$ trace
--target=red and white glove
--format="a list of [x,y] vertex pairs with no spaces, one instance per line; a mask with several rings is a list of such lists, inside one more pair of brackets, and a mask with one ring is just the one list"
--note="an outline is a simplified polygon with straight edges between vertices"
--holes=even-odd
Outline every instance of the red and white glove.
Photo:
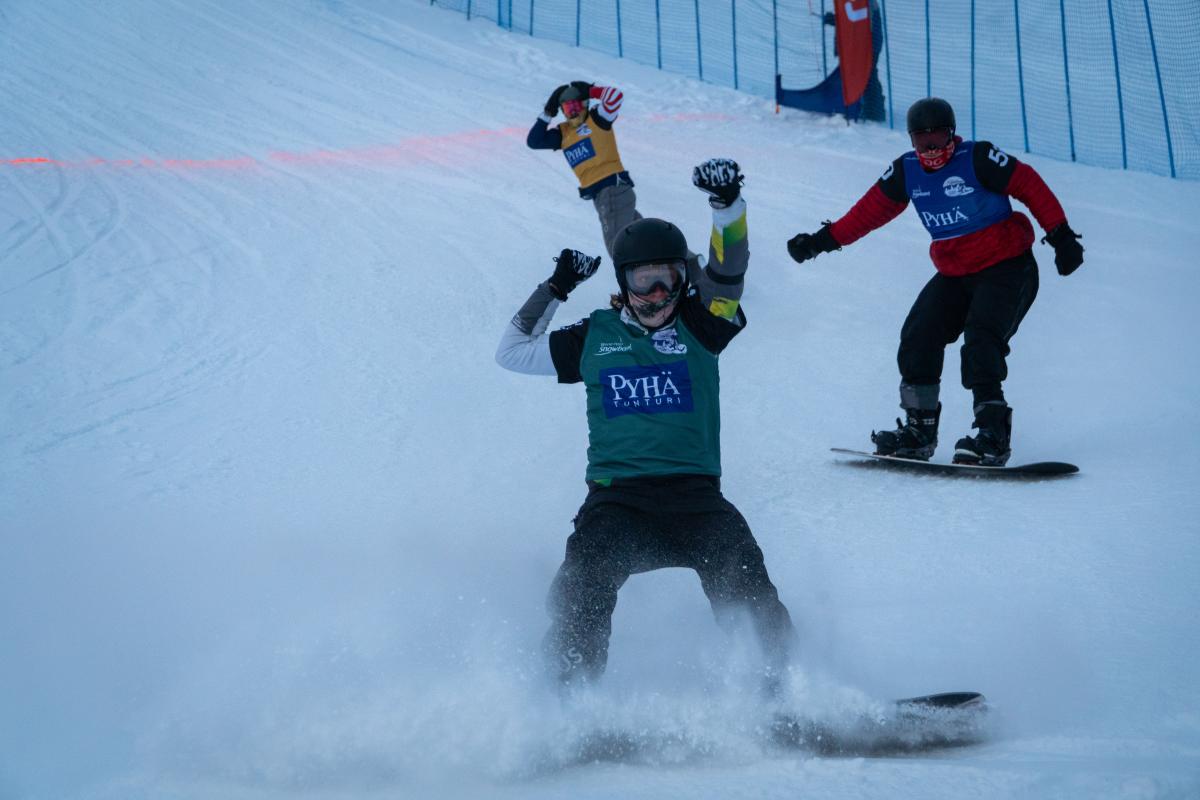
[[623,99],[623,93],[616,87],[593,86],[590,91],[590,97],[600,101],[599,106],[594,110],[611,123],[618,115]]

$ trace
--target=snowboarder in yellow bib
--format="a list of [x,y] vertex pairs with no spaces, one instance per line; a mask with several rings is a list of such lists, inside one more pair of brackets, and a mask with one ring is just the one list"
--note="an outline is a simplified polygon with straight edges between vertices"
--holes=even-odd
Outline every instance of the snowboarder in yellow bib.
[[[584,81],[576,81],[556,87],[546,102],[542,112],[527,135],[527,145],[532,149],[561,150],[580,183],[580,198],[592,201],[600,221],[605,245],[611,258],[613,242],[618,232],[629,223],[642,217],[637,211],[633,182],[621,161],[613,128],[623,100],[623,93],[615,87],[597,86]],[[560,110],[565,120],[552,129],[549,124]]]

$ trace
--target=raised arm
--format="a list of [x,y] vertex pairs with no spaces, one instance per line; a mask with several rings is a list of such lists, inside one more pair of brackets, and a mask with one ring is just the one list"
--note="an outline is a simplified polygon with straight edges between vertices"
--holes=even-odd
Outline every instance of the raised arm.
[[617,118],[623,101],[623,94],[617,87],[592,85],[589,89],[589,97],[593,100],[599,101],[592,107],[592,115],[599,126],[609,130]]
[[744,286],[744,275],[748,267],[748,244],[745,201],[740,195],[740,188],[744,180],[737,163],[731,159],[714,158],[694,168],[693,183],[708,195],[713,220],[707,263],[692,276],[704,305],[713,315],[732,321],[739,319],[737,314]]
[[550,278],[539,284],[505,328],[496,352],[496,361],[500,366],[518,373],[540,375],[558,375],[551,355],[549,340],[546,331],[559,305],[579,283],[594,274],[602,258],[588,256],[578,251],[565,248],[555,260],[556,264],[554,272]]
[[549,123],[558,112],[560,95],[568,86],[564,84],[556,88],[550,95],[544,105],[543,111],[535,121],[527,136],[527,146],[531,149],[545,149],[556,150],[561,148],[562,138],[561,133],[557,128],[549,129]]

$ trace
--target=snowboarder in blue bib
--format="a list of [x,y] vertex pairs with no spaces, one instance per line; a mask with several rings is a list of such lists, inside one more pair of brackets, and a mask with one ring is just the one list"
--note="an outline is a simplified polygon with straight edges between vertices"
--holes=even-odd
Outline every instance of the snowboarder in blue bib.
[[1057,271],[1063,276],[1073,273],[1083,262],[1083,250],[1057,198],[1034,169],[987,141],[965,141],[955,134],[955,114],[947,100],[926,97],[911,105],[906,118],[913,149],[895,160],[872,187],[841,219],[788,240],[788,252],[797,263],[846,246],[896,218],[911,202],[931,236],[930,256],[937,271],[916,299],[902,327],[897,361],[901,372],[900,398],[907,420],[897,420],[897,429],[871,433],[877,454],[928,461],[935,451],[941,408],[939,393],[945,348],[962,336],[961,373],[962,385],[973,393],[975,436],[961,437],[955,445],[954,463],[987,466],[1004,466],[1011,454],[1012,413],[1002,392],[1011,340],[1038,293],[1039,275],[1032,248],[1036,236],[1028,217],[1012,208],[1010,196],[1026,204],[1047,235],[1042,239],[1054,248]]
[[574,520],[574,530],[547,600],[552,623],[543,643],[552,673],[567,687],[597,680],[606,667],[612,617],[619,589],[632,574],[668,567],[694,568],[719,622],[725,624],[743,609],[748,612],[765,652],[767,689],[778,690],[794,633],[790,617],[767,573],[762,553],[743,516],[720,492],[720,426],[718,356],[747,323],[740,302],[749,254],[739,166],[729,159],[712,159],[694,168],[693,183],[709,195],[714,217],[708,262],[689,280],[686,238],[672,222],[650,218],[633,221],[617,234],[612,249],[618,290],[610,304],[573,325],[545,334],[555,311],[577,285],[595,273],[601,259],[565,248],[550,278],[539,285],[506,328],[496,355],[499,364],[516,372],[557,377],[560,383],[584,383],[589,434],[586,498]]

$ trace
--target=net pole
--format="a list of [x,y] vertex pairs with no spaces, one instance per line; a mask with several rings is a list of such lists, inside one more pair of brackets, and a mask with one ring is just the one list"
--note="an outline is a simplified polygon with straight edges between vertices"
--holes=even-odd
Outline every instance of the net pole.
[[734,81],[734,86],[735,90],[739,88],[738,57],[737,40],[737,0],[732,0],[731,4],[732,14],[732,48]]
[[1107,7],[1110,26],[1110,34],[1113,54],[1118,106],[1118,110],[1121,135],[1122,169],[1128,169],[1126,134],[1126,130],[1121,83],[1115,23],[1112,6],[1112,0],[1107,0]]
[[1076,151],[1073,121],[1073,111],[1069,65],[1068,43],[1066,31],[1065,0],[1060,0],[1060,25],[1061,29],[1065,87],[1068,119],[1068,129],[1071,160],[1076,162]]
[[971,131],[972,141],[977,140],[976,123],[976,0],[971,0],[970,9],[970,86],[971,108]]
[[1163,117],[1163,121],[1169,161],[1170,173],[1172,178],[1176,178],[1176,173],[1167,108],[1153,29],[1151,21],[1148,0],[1143,0],[1146,22],[1149,35],[1157,85]]
[[660,0],[655,0],[656,32],[656,56],[658,69],[662,70],[662,52],[661,29],[661,21]]
[[1023,69],[1019,7],[1019,0],[1014,0],[1014,19],[1019,90],[1021,109],[1021,117],[1023,130],[1024,152],[1030,152],[1029,143],[1029,137]]
[[893,106],[893,97],[892,78],[890,64],[890,45],[888,39],[888,33],[886,3],[881,0],[881,17],[883,28],[884,45],[886,53],[885,69],[888,88],[888,106],[889,128],[894,130],[895,124],[895,118]]
[[931,79],[931,38],[930,15],[929,0],[925,0],[925,28],[926,70],[927,84],[926,97],[932,96]]

